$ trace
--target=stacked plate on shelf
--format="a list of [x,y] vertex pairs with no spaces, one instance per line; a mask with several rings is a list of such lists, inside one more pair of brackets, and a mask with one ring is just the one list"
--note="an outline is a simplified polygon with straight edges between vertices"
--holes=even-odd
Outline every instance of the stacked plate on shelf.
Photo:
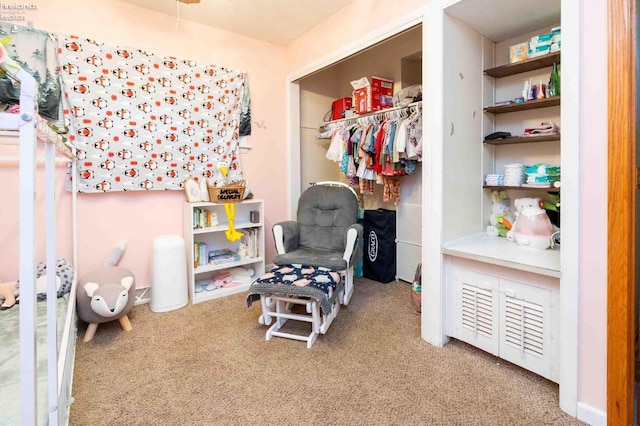
[[526,176],[525,173],[526,166],[522,164],[517,163],[513,164],[505,165],[504,184],[506,186],[521,186],[525,181]]

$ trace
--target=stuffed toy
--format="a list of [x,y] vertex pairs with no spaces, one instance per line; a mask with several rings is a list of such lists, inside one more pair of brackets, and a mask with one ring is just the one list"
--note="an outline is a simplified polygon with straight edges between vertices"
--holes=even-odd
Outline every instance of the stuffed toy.
[[492,209],[489,218],[489,225],[486,229],[487,235],[494,236],[506,237],[509,230],[512,228],[513,218],[509,211],[509,201],[505,191],[492,191]]
[[4,301],[0,306],[0,310],[4,310],[8,309],[12,307],[16,304],[16,297],[19,293],[17,284],[16,280],[12,282],[6,282],[0,283],[0,299]]
[[[19,281],[14,281],[12,282],[0,283],[0,300],[4,300],[0,306],[0,310],[5,310],[12,307],[19,302]],[[36,288],[36,292],[39,296],[43,294],[46,301],[47,281],[46,275],[40,275],[36,280],[35,286]],[[56,292],[59,291],[61,284],[61,280],[59,276],[56,276]]]
[[237,253],[241,258],[249,258],[248,247],[246,243],[240,243],[238,248]]
[[514,199],[514,207],[516,208],[515,217],[512,228],[507,234],[506,236],[509,241],[515,241],[515,236],[513,230],[517,221],[519,215],[524,209],[528,207],[532,207],[539,208],[540,206],[541,198],[537,197],[526,197],[522,198]]
[[116,265],[119,261],[127,242],[122,241],[109,255],[100,268],[85,275],[78,281],[77,300],[77,309],[78,317],[89,324],[86,332],[83,341],[88,342],[93,338],[99,324],[112,321],[118,320],[123,330],[128,331],[133,330],[128,315],[135,302],[135,282],[133,274],[130,270]]

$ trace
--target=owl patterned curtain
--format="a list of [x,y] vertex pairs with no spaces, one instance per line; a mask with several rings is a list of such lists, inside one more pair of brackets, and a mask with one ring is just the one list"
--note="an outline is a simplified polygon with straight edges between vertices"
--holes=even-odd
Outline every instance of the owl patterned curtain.
[[[158,56],[144,50],[114,46],[72,36],[58,36],[58,69],[61,81],[64,115],[69,131],[68,137],[78,150],[78,187],[80,192],[92,193],[115,191],[182,189],[182,183],[189,177],[214,180],[221,179],[219,165],[226,164],[228,168],[227,182],[242,180],[238,141],[241,134],[241,120],[250,120],[247,74],[217,66],[200,64],[192,60]],[[250,132],[250,125],[245,123],[243,134]]]

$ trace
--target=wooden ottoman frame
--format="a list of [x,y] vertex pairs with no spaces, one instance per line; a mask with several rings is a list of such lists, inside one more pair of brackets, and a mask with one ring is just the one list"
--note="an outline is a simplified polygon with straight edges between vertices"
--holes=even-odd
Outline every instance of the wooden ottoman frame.
[[[326,293],[319,294],[319,290],[312,289],[305,295],[307,287],[299,287],[295,285],[283,285],[277,282],[266,284],[262,280],[269,272],[256,280],[249,290],[250,295],[247,300],[248,307],[259,293],[262,311],[258,320],[260,324],[272,326],[266,331],[265,340],[269,341],[273,337],[280,337],[307,342],[307,348],[311,348],[319,334],[326,334],[332,322],[339,312],[340,304],[345,302],[345,289],[339,272],[324,270],[325,275],[331,274],[333,278],[337,277],[335,288],[335,293],[328,297]],[[307,335],[280,331],[288,320],[307,322],[311,324],[311,332]],[[303,305],[306,313],[296,313],[291,310],[294,305]],[[300,274],[298,278],[306,280],[311,279],[312,275]],[[283,267],[277,266],[272,271]],[[271,324],[275,318],[275,323]]]

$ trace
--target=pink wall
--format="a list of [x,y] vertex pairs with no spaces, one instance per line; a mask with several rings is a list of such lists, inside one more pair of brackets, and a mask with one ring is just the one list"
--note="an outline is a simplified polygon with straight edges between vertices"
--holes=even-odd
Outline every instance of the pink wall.
[[[27,18],[33,22],[34,27],[56,33],[71,34],[111,44],[145,49],[158,54],[186,58],[248,72],[252,105],[252,134],[249,138],[250,150],[241,156],[244,174],[255,197],[265,199],[265,227],[269,230],[273,222],[286,218],[286,169],[278,160],[285,157],[285,100],[285,51],[283,47],[182,20],[176,30],[176,17],[156,13],[113,0],[94,1],[88,0],[39,1],[37,11],[28,11]],[[120,264],[134,271],[138,288],[152,284],[150,271],[153,237],[164,234],[182,234],[182,209],[185,198],[182,192],[152,192],[146,193],[80,194],[78,207],[79,263],[80,274],[98,266],[116,243],[124,239],[130,243]],[[3,249],[0,261],[0,278],[7,280],[17,276],[17,253]],[[0,236],[4,241],[16,240],[17,212],[6,215],[3,208]],[[2,185],[0,189],[0,199],[18,202],[15,190]],[[275,254],[271,233],[266,231],[266,258],[268,264]],[[66,199],[61,199],[58,204],[65,204]],[[17,171],[5,170],[9,175]]]

